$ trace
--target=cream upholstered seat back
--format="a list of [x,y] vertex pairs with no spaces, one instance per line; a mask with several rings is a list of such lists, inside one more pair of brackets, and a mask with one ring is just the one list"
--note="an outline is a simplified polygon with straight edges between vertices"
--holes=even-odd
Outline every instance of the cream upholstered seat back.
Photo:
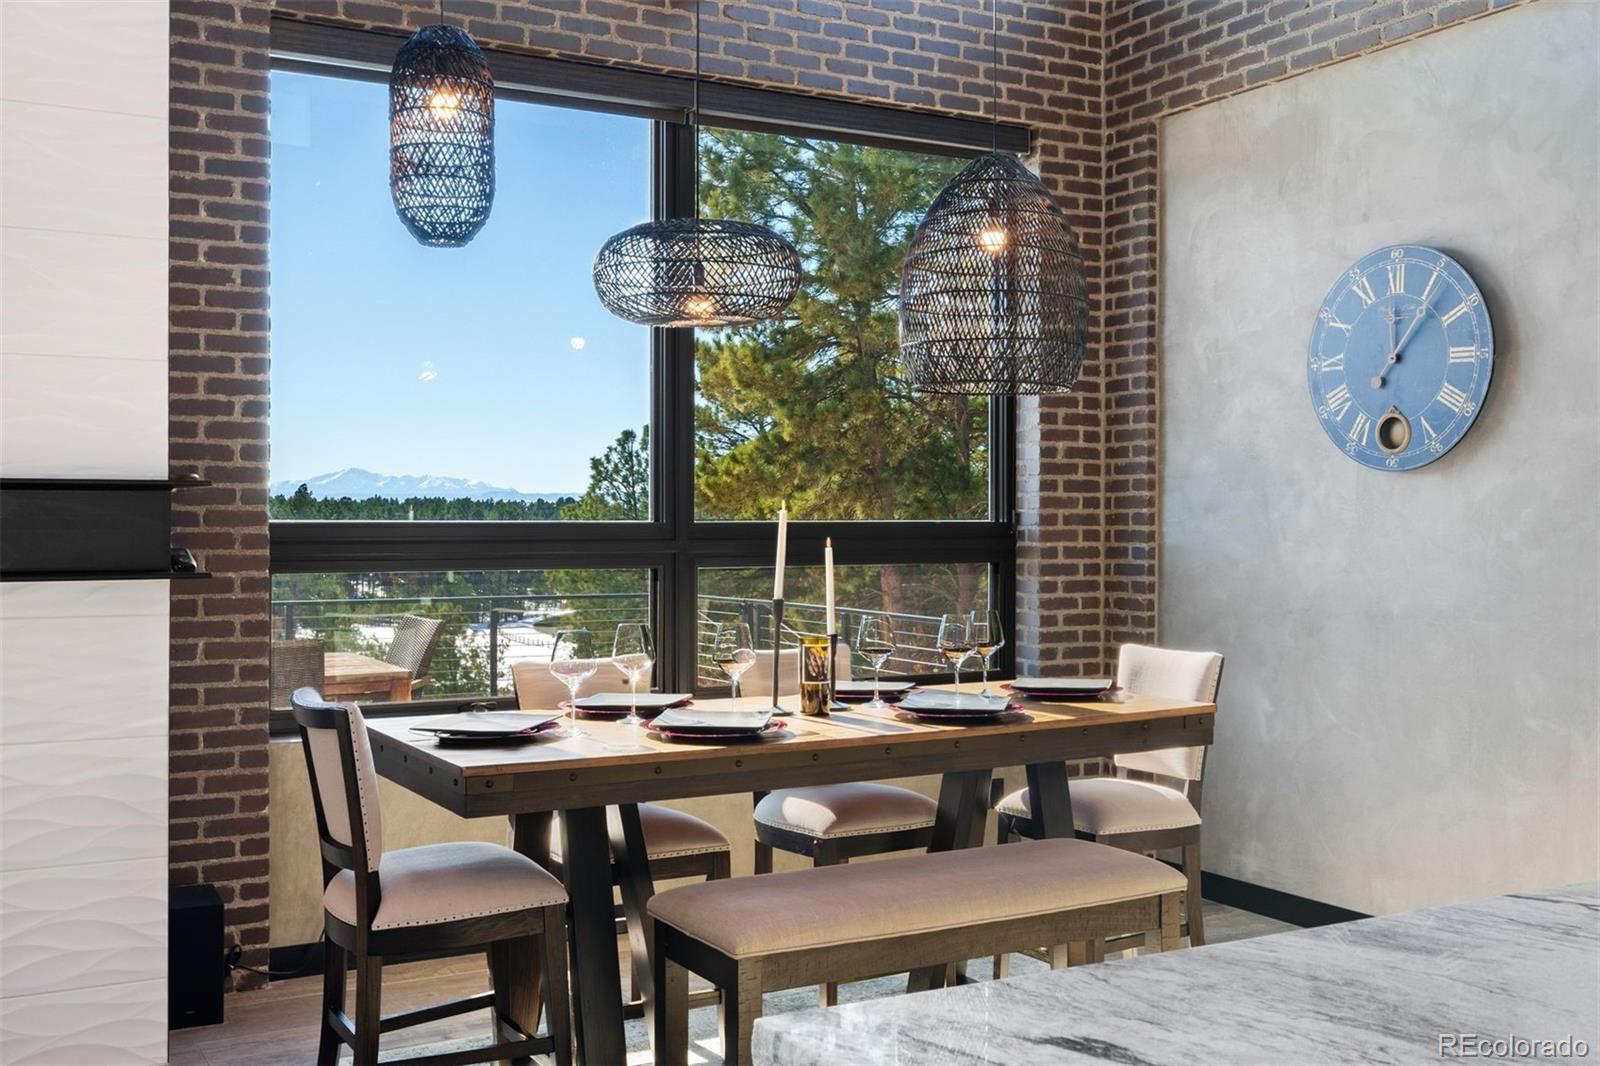
[[[774,653],[770,650],[757,650],[755,662],[741,678],[741,691],[745,696],[770,695],[772,689]],[[778,655],[779,696],[799,694],[799,648],[783,648]],[[836,675],[841,680],[851,680],[851,647],[842,640],[837,647],[834,659]]]
[[[333,843],[349,848],[362,848],[367,871],[377,871],[384,846],[377,774],[368,735],[361,711],[355,703],[331,703],[323,700],[314,689],[307,687],[292,693],[292,705],[308,759],[314,804],[323,835]],[[344,754],[344,737],[348,737],[349,758]],[[347,782],[353,783],[353,798]]]
[[[545,661],[522,661],[512,665],[512,675],[518,708],[524,710],[554,710],[569,697],[566,685],[551,672],[549,663]],[[580,696],[604,692],[628,692],[628,681],[610,658],[601,658],[595,675],[583,683],[580,690]],[[637,689],[642,693],[650,690],[653,679],[653,668],[640,677]]]
[[[1126,643],[1120,650],[1116,682],[1126,691],[1177,700],[1215,703],[1224,658],[1220,653],[1184,651]],[[1118,755],[1113,760],[1119,768],[1193,781],[1201,777],[1205,748],[1191,747]]]

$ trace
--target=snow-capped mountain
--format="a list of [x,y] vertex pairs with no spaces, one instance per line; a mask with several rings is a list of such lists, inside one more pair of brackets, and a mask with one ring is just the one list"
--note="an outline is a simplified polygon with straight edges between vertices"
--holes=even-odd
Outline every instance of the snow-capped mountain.
[[526,493],[514,489],[488,484],[479,480],[429,475],[383,475],[359,468],[348,468],[308,478],[283,480],[272,483],[269,488],[273,495],[293,495],[303,483],[314,497],[364,499],[375,497],[402,499],[414,497],[441,497],[449,499],[504,500],[528,502],[582,496],[582,491]]

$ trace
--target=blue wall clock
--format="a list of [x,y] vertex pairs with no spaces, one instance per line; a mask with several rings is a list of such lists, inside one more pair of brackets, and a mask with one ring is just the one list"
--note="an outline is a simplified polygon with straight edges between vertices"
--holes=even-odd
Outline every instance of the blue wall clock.
[[1461,440],[1482,409],[1492,375],[1494,347],[1489,315],[1480,291],[1466,271],[1449,256],[1427,247],[1403,245],[1378,249],[1359,260],[1329,288],[1312,331],[1308,365],[1308,383],[1314,408],[1329,438],[1352,459],[1377,470],[1416,469],[1441,457]]

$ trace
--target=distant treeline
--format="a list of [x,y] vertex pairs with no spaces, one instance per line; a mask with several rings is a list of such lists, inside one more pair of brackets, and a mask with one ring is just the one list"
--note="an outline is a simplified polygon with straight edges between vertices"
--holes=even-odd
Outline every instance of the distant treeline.
[[273,495],[270,501],[270,515],[277,519],[395,521],[530,520],[558,520],[568,516],[564,512],[578,504],[578,497],[565,497],[555,500],[514,501],[435,497],[410,497],[403,499],[376,496],[358,500],[350,497],[319,498],[311,494],[307,486],[301,485],[293,495]]

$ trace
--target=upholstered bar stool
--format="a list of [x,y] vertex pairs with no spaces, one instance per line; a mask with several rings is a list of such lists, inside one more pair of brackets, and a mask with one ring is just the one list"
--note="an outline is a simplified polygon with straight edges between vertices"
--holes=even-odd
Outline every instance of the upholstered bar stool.
[[[377,1063],[381,1033],[482,1009],[493,1010],[493,1044],[440,1058],[428,1055],[390,1062],[487,1062],[552,1052],[558,1064],[572,1062],[565,918],[567,895],[560,881],[529,859],[508,848],[484,842],[445,843],[383,852],[377,776],[364,721],[357,705],[324,702],[313,688],[295,691],[291,702],[306,758],[323,861],[326,944],[318,1064],[336,1064],[341,1043],[351,1046],[356,1064]],[[493,991],[385,1018],[381,1016],[381,971],[386,956],[471,954],[487,950]],[[352,954],[356,970],[356,1015],[353,1022],[344,1011],[347,959]],[[542,998],[550,1036],[535,1036]]]
[[[709,822],[687,812],[655,804],[641,803],[638,807],[652,879],[658,881],[686,878],[721,879],[731,876],[731,846],[725,835]],[[513,681],[519,709],[554,709],[568,696],[566,686],[552,675],[546,662],[521,662],[513,665]],[[587,687],[590,692],[627,692],[626,679],[605,660]],[[634,1013],[643,1005],[638,991],[648,968],[648,960],[635,959],[631,968],[630,1007]],[[641,942],[644,916],[629,913],[619,904],[619,924],[629,935],[631,944]],[[548,847],[551,871],[561,877],[563,866],[559,824],[553,819]],[[648,691],[651,682],[648,676],[640,679],[641,690]],[[613,884],[619,872],[613,867]]]
[[[1205,944],[1201,888],[1201,781],[1206,752],[1205,747],[1169,749],[1114,756],[1115,776],[1082,778],[1072,781],[1070,793],[1076,837],[1139,853],[1179,848],[1187,884],[1184,931],[1193,947]],[[1210,652],[1192,652],[1129,644],[1120,649],[1117,676],[1118,685],[1130,692],[1182,700],[1216,703],[1224,656]],[[997,803],[997,842],[1004,843],[1017,837],[1036,837],[1027,788],[1010,793]],[[997,958],[996,973],[1003,976],[1005,961]]]

